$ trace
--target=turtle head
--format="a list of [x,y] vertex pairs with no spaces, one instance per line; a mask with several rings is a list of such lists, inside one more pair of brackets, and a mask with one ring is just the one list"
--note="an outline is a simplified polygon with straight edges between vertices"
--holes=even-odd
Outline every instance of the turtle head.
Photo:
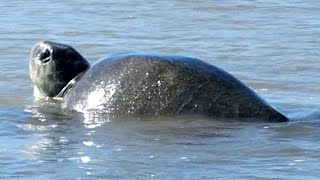
[[60,91],[67,85],[69,81],[88,69],[90,65],[75,49],[70,46],[47,41],[43,41],[45,42],[38,43],[34,46],[31,52],[29,65],[30,77],[33,82],[35,86],[35,95],[41,97],[53,97],[59,94]]

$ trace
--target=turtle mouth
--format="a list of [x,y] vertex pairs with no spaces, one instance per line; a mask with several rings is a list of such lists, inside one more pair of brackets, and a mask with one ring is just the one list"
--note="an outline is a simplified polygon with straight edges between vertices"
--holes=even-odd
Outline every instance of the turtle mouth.
[[43,52],[39,53],[39,58],[38,59],[44,64],[50,61],[51,59],[51,54],[49,50],[47,49],[46,48]]
[[47,45],[45,42],[41,42],[41,43],[36,44],[32,50],[31,54],[31,58],[39,65],[44,65],[49,63],[52,59],[53,50],[51,46]]

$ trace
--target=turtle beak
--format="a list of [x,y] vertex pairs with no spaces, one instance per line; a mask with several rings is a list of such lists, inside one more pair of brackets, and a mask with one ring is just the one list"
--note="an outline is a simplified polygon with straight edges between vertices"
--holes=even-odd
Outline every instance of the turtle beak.
[[38,64],[39,65],[44,65],[48,63],[52,58],[53,51],[52,47],[44,42],[40,42],[42,43],[37,43],[33,48],[30,55],[30,60],[32,60]]

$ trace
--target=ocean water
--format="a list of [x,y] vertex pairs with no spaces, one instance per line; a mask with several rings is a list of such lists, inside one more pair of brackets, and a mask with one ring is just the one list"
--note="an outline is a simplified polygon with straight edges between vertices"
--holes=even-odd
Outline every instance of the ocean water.
[[[157,1],[124,0],[110,1],[59,1],[37,0],[31,1],[13,0],[0,3],[0,170],[0,179],[272,179],[316,179],[320,177],[320,109],[320,1],[310,0],[276,1],[272,0],[208,1],[195,0]],[[243,81],[274,106],[291,119],[289,123],[250,123],[211,121],[197,118],[149,120],[150,121],[103,120],[92,117],[69,118],[53,114],[50,109],[35,105],[33,97],[33,88],[28,73],[28,60],[30,51],[34,43],[46,40],[69,44],[74,47],[88,60],[94,62],[105,55],[127,51],[147,51],[178,54],[199,58],[224,69]]]

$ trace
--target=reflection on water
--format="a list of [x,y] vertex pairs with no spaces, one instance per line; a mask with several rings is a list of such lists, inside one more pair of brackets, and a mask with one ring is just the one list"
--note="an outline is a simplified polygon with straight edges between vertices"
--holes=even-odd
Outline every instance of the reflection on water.
[[[45,0],[23,1],[1,1],[0,31],[0,179],[9,179],[142,179],[260,179],[264,178],[289,179],[317,179],[319,162],[319,130],[320,112],[318,108],[320,104],[319,45],[320,1],[227,1],[130,1],[124,0],[107,2],[101,1],[50,1]],[[36,42],[49,40],[72,45],[92,63],[107,54],[136,50],[179,54],[203,59],[228,71],[248,84],[269,102],[290,117],[293,121],[284,124],[232,123],[195,118],[134,120],[117,120],[94,113],[71,116],[62,113],[56,104],[38,104],[33,102],[33,90],[28,73],[28,59],[30,50]]]
[[[167,178],[170,172],[170,177],[178,178],[182,177],[197,178],[224,178],[226,174],[220,174],[221,171],[234,173],[241,172],[231,177],[256,178],[277,177],[288,177],[292,171],[310,172],[306,167],[313,166],[317,163],[319,146],[310,143],[318,138],[319,129],[299,123],[266,124],[256,123],[256,124],[216,121],[201,119],[164,119],[160,121],[156,120],[114,121],[100,123],[97,127],[96,122],[85,122],[78,119],[60,120],[47,118],[47,122],[33,121],[19,126],[26,131],[32,132],[34,141],[26,145],[25,152],[28,157],[39,164],[48,165],[53,167],[60,166],[68,168],[77,177],[85,177],[83,176],[102,178],[108,177],[113,178],[127,178],[131,177],[142,178],[152,177],[159,178]],[[44,176],[64,178],[66,171],[55,177],[52,172]],[[264,172],[259,175],[255,171]]]

